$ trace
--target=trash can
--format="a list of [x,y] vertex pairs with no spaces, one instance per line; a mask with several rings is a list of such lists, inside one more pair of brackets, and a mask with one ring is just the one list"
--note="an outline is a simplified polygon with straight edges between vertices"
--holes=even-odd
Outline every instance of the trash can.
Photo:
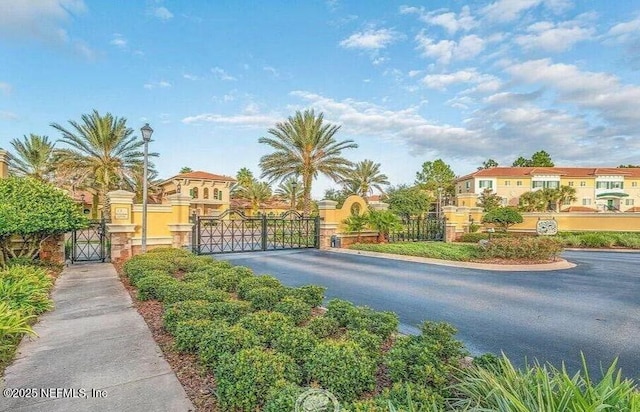
[[340,248],[341,246],[341,238],[336,235],[332,235],[331,238],[331,247],[334,248]]

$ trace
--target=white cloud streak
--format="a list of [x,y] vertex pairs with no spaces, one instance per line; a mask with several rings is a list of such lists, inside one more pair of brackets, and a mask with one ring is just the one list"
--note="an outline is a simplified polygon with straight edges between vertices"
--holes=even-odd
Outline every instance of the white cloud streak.
[[359,32],[353,34],[339,43],[341,47],[349,49],[374,50],[383,49],[402,38],[402,35],[390,29],[371,29]]
[[457,42],[453,40],[441,40],[439,41],[427,36],[423,30],[416,36],[417,48],[425,58],[433,58],[440,64],[446,65],[454,61],[469,60],[479,55],[485,49],[485,41],[475,34],[464,36]]
[[227,73],[226,71],[219,67],[215,67],[211,69],[211,71],[217,79],[224,81],[235,81],[238,79],[237,78]]

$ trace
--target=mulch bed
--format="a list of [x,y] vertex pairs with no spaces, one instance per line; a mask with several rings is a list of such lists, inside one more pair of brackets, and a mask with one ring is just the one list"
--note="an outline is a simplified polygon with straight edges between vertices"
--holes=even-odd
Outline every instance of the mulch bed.
[[161,303],[155,300],[145,301],[139,301],[136,296],[137,290],[123,273],[121,264],[113,263],[123,284],[129,293],[136,308],[147,324],[154,339],[162,351],[165,358],[171,367],[197,411],[220,411],[214,394],[215,382],[213,375],[198,364],[197,356],[192,354],[184,353],[174,350],[174,338],[163,329],[163,308]]

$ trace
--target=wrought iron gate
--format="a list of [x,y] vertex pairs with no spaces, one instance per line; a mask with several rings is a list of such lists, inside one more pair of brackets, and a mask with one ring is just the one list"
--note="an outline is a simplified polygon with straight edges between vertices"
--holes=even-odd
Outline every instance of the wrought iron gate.
[[389,234],[389,242],[415,241],[445,241],[445,219],[430,215],[426,217],[419,217],[402,220],[402,228]]
[[203,216],[197,217],[193,229],[193,252],[197,254],[209,254],[258,251],[288,249],[315,248],[319,247],[319,217],[306,217],[295,211],[289,211],[279,216],[265,216],[247,217],[239,210],[229,210],[216,217]]
[[110,248],[106,227],[106,222],[103,218],[102,220],[92,220],[87,228],[74,230],[71,234],[70,256],[67,257],[73,262],[99,261],[104,262],[109,258]]

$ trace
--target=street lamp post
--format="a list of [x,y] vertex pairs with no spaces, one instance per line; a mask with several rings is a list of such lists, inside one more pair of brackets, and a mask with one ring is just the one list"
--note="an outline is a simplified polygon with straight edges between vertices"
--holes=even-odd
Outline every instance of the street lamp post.
[[292,191],[290,192],[292,193],[291,198],[292,196],[291,203],[291,209],[294,210],[297,208],[295,207],[296,201],[296,195],[297,181],[293,181],[291,184]]
[[437,218],[441,218],[442,204],[442,193],[443,189],[442,187],[438,187],[437,189],[438,195],[438,203]]
[[148,145],[150,141],[153,130],[147,122],[141,129],[142,136],[144,144],[144,154],[143,158],[144,162],[143,169],[143,194],[142,226],[142,230],[141,249],[142,253],[146,253],[147,239],[147,218],[148,184]]

